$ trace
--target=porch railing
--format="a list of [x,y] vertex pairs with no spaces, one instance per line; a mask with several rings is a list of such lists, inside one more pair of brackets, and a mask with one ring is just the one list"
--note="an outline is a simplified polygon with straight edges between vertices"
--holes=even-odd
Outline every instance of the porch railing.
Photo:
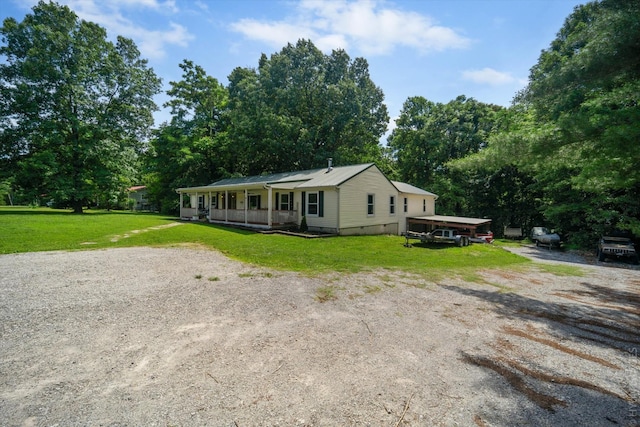
[[199,214],[198,213],[196,208],[192,208],[182,207],[180,209],[180,217],[183,218],[191,218],[195,217]]
[[[225,221],[239,223],[245,223],[245,210],[233,209],[223,210],[225,209],[210,209],[210,216],[211,220],[220,221]],[[272,213],[272,224],[288,224],[297,223],[297,211],[286,211],[274,210]],[[268,224],[268,210],[264,209],[254,210],[256,209],[246,210],[246,222],[252,224]]]

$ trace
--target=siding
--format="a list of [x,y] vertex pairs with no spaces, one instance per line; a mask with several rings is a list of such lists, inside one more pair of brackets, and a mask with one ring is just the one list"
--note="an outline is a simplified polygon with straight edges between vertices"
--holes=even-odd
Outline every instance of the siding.
[[[332,232],[336,232],[338,227],[338,190],[334,188],[325,188],[311,189],[306,189],[306,199],[308,202],[308,195],[313,192],[324,191],[324,208],[323,217],[316,216],[312,216],[306,213],[307,226],[313,229]],[[297,191],[296,196],[296,200],[299,204],[301,201],[301,192]]]
[[[397,224],[398,220],[398,193],[396,189],[376,167],[371,167],[357,175],[340,186],[340,211],[339,224],[340,230],[356,227],[368,227],[376,225]],[[367,194],[375,194],[374,216],[367,215]],[[389,215],[389,196],[396,196],[396,215]],[[382,227],[380,232],[384,232]]]
[[[398,211],[400,215],[399,224],[399,233],[404,233],[406,230],[406,218],[431,215],[435,215],[435,196],[420,195],[404,193],[400,193],[398,197],[399,198]],[[408,200],[408,209],[407,213],[404,213],[404,200],[405,196]],[[423,200],[426,200],[426,211],[423,210]]]

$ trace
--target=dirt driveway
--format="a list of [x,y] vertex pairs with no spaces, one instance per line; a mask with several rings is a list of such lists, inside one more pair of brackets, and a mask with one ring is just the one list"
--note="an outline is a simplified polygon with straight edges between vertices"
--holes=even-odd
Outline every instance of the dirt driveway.
[[[36,253],[0,256],[0,424],[7,426],[424,426],[515,426],[575,426],[638,425],[640,421],[640,270],[624,265],[593,265],[567,260],[582,268],[583,276],[563,276],[546,271],[542,251],[535,265],[510,271],[487,271],[474,278],[433,281],[428,277],[386,272],[315,278],[257,268],[229,260],[217,252],[184,248],[129,248],[97,251]],[[318,296],[336,297],[321,303]]]

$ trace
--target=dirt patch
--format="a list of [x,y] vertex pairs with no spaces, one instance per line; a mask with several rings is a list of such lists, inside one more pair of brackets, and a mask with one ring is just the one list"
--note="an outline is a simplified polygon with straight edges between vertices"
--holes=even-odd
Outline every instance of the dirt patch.
[[[481,272],[483,279],[469,283],[460,278],[442,279],[386,271],[312,278],[296,274],[263,269],[233,261],[216,252],[193,248],[124,248],[78,252],[52,252],[0,256],[0,417],[4,426],[97,425],[324,426],[328,425],[379,426],[467,425],[488,426],[537,425],[637,425],[640,420],[640,334],[639,330],[640,270],[578,263],[585,270],[582,276],[556,276],[535,268]],[[542,259],[538,262],[570,262]]]

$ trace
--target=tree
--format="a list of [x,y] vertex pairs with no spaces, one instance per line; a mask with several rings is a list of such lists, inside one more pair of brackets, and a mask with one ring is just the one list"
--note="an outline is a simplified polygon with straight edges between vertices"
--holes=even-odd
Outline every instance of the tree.
[[179,66],[183,70],[182,81],[170,82],[171,88],[166,92],[171,98],[165,105],[171,108],[172,118],[170,124],[163,124],[157,132],[151,142],[152,148],[148,154],[147,159],[149,174],[146,181],[150,191],[150,195],[155,198],[162,211],[172,213],[178,200],[174,189],[181,187],[208,184],[228,175],[232,167],[228,145],[226,111],[228,103],[228,90],[214,78],[207,75],[204,69],[191,61],[185,60]]
[[[459,174],[454,178],[447,163],[452,160],[462,158],[485,148],[489,135],[497,129],[497,114],[502,107],[482,103],[470,98],[460,96],[446,104],[436,103],[429,101],[423,97],[417,96],[408,99],[404,104],[396,127],[389,138],[389,145],[396,160],[399,178],[415,185],[446,196],[439,199],[439,208],[442,212],[461,214],[469,214],[474,203],[474,193],[470,193],[470,186],[464,182]],[[478,178],[468,177],[469,182],[477,182]]]
[[382,148],[378,141],[386,130],[388,116],[382,91],[371,81],[366,60],[362,58],[351,60],[344,50],[335,50],[329,55],[325,55],[308,40],[299,40],[295,45],[289,44],[279,52],[268,57],[263,54],[259,61],[258,69],[236,68],[229,77],[230,109],[230,144],[238,168],[236,172],[243,174],[255,174],[322,167],[330,156],[338,164],[382,160]]
[[576,241],[586,244],[602,231],[616,227],[631,229],[640,235],[640,171],[637,166],[640,161],[640,22],[640,3],[634,0],[603,0],[578,6],[567,19],[549,48],[543,51],[536,65],[532,68],[527,88],[517,97],[517,101],[534,112],[537,126],[544,130],[528,140],[527,149],[531,154],[530,162],[537,171],[539,181],[548,188],[545,193],[544,212],[549,220],[562,223],[568,232],[573,233]]
[[452,163],[451,167],[467,172],[477,170],[497,171],[506,167],[515,168],[526,176],[528,198],[532,210],[540,214],[538,221],[554,227],[576,245],[592,248],[598,235],[618,228],[630,230],[640,236],[640,172],[637,167],[640,161],[640,3],[633,0],[605,0],[578,6],[567,19],[549,48],[542,52],[538,61],[531,69],[528,87],[517,95],[500,131],[492,135],[487,148],[478,153]]
[[40,1],[20,24],[14,18],[6,18],[0,31],[3,43],[0,52],[7,60],[0,65],[0,122],[5,127],[1,141],[4,145],[0,151],[15,168],[16,185],[35,197],[43,193],[59,201],[68,201],[76,213],[81,213],[85,202],[99,194],[116,193],[128,184],[138,154],[144,147],[144,141],[153,122],[152,113],[156,108],[152,97],[160,91],[160,81],[129,38],[118,37],[115,44],[107,40],[106,31],[94,23],[82,21],[66,6]]

